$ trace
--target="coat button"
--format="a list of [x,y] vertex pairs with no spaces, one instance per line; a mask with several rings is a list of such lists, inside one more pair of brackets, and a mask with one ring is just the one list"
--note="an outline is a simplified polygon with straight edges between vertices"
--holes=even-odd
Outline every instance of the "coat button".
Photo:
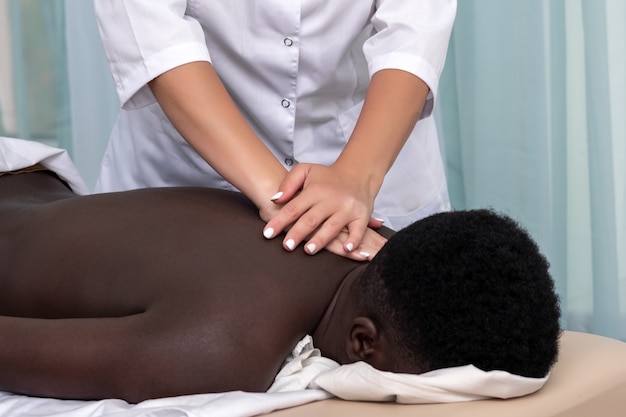
[[283,108],[287,108],[290,107],[291,103],[287,99],[283,99],[281,102],[281,104]]
[[285,46],[290,47],[293,45],[293,40],[289,38],[285,38],[284,41],[283,40]]
[[294,162],[294,159],[290,158],[286,158],[284,161],[287,166],[293,166]]

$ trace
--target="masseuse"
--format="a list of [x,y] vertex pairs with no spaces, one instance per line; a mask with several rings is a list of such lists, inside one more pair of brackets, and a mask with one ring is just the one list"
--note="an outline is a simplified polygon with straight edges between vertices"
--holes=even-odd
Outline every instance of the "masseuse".
[[305,240],[304,250],[313,255],[347,229],[348,235],[334,252],[356,258],[369,255],[359,247],[368,225],[376,228],[383,223],[396,231],[421,217],[450,208],[446,183],[432,112],[456,10],[456,0],[283,1],[181,0],[144,1],[96,0],[95,4],[101,36],[123,108],[115,125],[95,191],[114,191],[147,187],[188,185],[239,190],[254,202],[263,220],[269,221],[263,228],[264,235],[271,239],[291,225],[282,243],[290,251]]
[[443,213],[421,220],[393,235],[371,263],[360,263],[325,252],[314,256],[285,252],[278,242],[266,242],[255,230],[262,224],[253,205],[239,193],[203,188],[155,188],[77,197],[57,176],[48,171],[0,175],[0,390],[30,395],[80,399],[119,398],[134,402],[149,398],[231,390],[266,391],[293,346],[308,333],[324,356],[342,364],[363,361],[380,370],[411,373],[472,364],[483,371],[500,370],[531,378],[543,378],[558,355],[559,307],[546,261],[531,238],[512,221],[488,211]]

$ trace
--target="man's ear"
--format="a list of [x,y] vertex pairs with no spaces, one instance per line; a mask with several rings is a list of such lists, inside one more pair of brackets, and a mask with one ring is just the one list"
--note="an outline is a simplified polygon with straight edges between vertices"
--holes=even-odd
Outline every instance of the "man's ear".
[[381,345],[379,330],[372,320],[363,316],[354,318],[352,325],[346,344],[347,355],[351,362],[363,361],[370,362],[375,361],[376,356],[380,355]]

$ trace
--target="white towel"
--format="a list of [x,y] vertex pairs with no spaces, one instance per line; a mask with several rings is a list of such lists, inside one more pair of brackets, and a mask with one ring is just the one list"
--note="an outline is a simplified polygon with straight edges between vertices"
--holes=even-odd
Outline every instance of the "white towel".
[[528,395],[538,390],[544,385],[548,378],[531,378],[519,376],[503,371],[483,371],[471,365],[440,369],[418,375],[379,371],[363,361],[341,366],[328,358],[322,357],[319,349],[314,348],[312,338],[308,335],[298,344],[277,376],[269,392],[308,389],[322,389],[331,394],[342,399],[359,401],[394,402],[410,404],[439,403],[469,401],[492,398],[506,399]]
[[358,362],[353,364],[344,365],[334,370],[322,373],[315,378],[310,386],[314,388],[322,389],[340,398],[347,400],[390,402],[414,404],[460,402],[494,398],[505,399],[528,395],[538,390],[544,385],[548,378],[531,378],[514,375],[504,371],[483,371],[471,365],[441,369],[418,375],[393,373],[380,371],[363,362]]
[[66,150],[52,147],[37,142],[12,138],[0,137],[0,172],[7,172],[27,168],[39,163],[54,172],[70,186],[75,193],[80,195],[89,194],[89,189],[70,158]]
[[249,417],[332,397],[331,395],[322,390],[301,390],[288,392],[270,393],[252,393],[239,391],[211,394],[202,394],[149,400],[136,404],[130,404],[121,400],[109,399],[97,401],[59,400],[55,399],[29,397],[0,392],[0,416],[5,417],[157,417]]

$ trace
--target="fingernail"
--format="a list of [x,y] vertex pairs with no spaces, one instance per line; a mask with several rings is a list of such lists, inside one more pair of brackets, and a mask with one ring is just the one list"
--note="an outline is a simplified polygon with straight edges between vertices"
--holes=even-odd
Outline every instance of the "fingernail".
[[295,247],[295,241],[293,239],[289,239],[285,242],[285,246],[290,250],[293,250]]
[[273,201],[277,199],[278,199],[283,196],[283,192],[277,192],[276,194],[271,197],[271,201]]
[[274,229],[270,227],[271,228],[266,228],[263,232],[263,234],[266,239],[270,239],[273,237],[274,233]]
[[358,254],[364,258],[369,258],[371,254],[368,252],[362,251]]
[[309,253],[310,254],[314,254],[316,250],[316,245],[313,243],[309,243],[306,247]]
[[354,249],[354,245],[352,243],[348,243],[346,246],[346,250],[349,252],[350,252]]
[[374,217],[374,219],[382,223],[386,222],[385,221],[384,219]]

